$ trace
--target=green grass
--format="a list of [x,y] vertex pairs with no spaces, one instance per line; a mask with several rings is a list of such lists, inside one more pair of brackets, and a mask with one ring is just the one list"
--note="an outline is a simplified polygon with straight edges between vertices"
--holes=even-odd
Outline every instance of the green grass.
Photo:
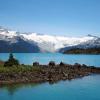
[[25,65],[24,66],[22,65],[17,66],[17,67],[15,66],[9,67],[10,66],[6,67],[2,66],[4,65],[0,65],[0,73],[16,73],[14,72],[18,73],[23,72],[28,72],[41,71],[41,68],[37,66]]

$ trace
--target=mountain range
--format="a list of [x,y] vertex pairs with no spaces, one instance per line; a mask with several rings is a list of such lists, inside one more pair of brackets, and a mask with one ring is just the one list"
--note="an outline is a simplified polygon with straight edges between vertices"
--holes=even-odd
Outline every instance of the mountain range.
[[86,36],[82,37],[74,37],[60,36],[56,36],[43,34],[33,33],[23,33],[14,31],[1,27],[0,28],[0,53],[6,53],[10,52],[19,53],[30,53],[47,52],[65,52],[63,51],[68,50],[74,48],[95,48],[93,47],[99,48],[100,46],[100,37],[91,35],[90,34]]

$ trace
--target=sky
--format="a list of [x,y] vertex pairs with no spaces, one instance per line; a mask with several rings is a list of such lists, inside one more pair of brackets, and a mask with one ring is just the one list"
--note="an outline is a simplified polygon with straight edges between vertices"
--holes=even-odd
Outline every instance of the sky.
[[84,36],[88,34],[90,34],[100,36],[100,0],[0,0],[0,26],[2,26],[8,28],[12,30],[23,32],[33,32],[46,34],[55,35],[74,36]]

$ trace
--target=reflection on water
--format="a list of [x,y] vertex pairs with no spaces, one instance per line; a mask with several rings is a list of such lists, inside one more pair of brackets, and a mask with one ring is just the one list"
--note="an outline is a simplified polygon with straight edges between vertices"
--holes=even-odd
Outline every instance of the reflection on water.
[[[42,84],[45,84],[45,82],[43,83],[44,82],[40,83],[24,83],[12,84],[0,85],[0,89],[7,90],[9,95],[11,96],[15,94],[13,93],[15,93],[19,90],[23,88],[27,88],[25,87],[29,88],[33,88],[33,90],[35,86],[36,87]],[[61,81],[56,81],[58,82],[48,82],[49,85],[51,85],[59,83]],[[70,81],[72,80],[67,80]]]
[[92,76],[87,76],[80,79],[81,78],[77,79],[74,79],[70,81],[60,81],[57,83],[52,84],[52,85],[48,83],[36,84],[21,84],[9,85],[5,85],[0,87],[0,100],[100,100],[100,75],[90,75]]
[[37,84],[33,83],[35,84],[31,83],[26,84],[28,83],[22,84],[24,83],[20,84],[14,84],[2,85],[1,84],[0,89],[3,89],[8,91],[9,95],[12,95],[20,89],[26,87],[28,88],[29,87],[33,88],[34,87],[40,84]]
[[8,91],[9,95],[11,95],[11,96],[16,92],[21,89],[26,87],[29,88],[33,88],[38,85],[42,83],[33,83],[35,84],[31,83],[24,83],[26,84],[23,83],[21,84],[14,84],[2,85],[1,84],[0,89],[3,89]]

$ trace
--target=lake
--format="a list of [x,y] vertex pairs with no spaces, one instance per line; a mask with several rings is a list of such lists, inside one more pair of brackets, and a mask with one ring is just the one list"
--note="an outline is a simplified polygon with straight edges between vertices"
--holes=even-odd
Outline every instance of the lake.
[[[54,62],[58,63],[62,61],[66,63],[71,64],[77,63],[91,65],[91,66],[95,66],[99,67],[100,65],[100,55],[70,55],[69,53],[69,55],[58,53],[14,53],[15,58],[17,58],[20,62],[21,63],[28,64],[32,65],[33,62],[37,61],[41,64],[48,64],[49,61],[56,61]],[[9,58],[9,53],[0,53],[0,59],[5,61],[6,60]]]
[[0,87],[0,100],[100,100],[100,75],[90,75],[92,76],[87,76],[80,79],[74,79],[70,81],[61,81],[57,83],[53,84],[46,83],[40,84],[21,84],[5,86]]
[[[17,84],[0,86],[0,100],[100,100],[100,75],[96,75],[98,74],[94,75],[86,76],[85,77],[71,80],[69,81],[59,81],[58,83],[52,84],[47,83],[35,84]],[[77,63],[91,65],[91,66],[93,65],[99,67],[100,65],[100,55],[68,55],[57,53],[21,53],[14,53],[14,56],[21,62],[19,63],[29,64],[31,65],[34,61],[38,61],[41,64],[48,64],[48,62],[52,60],[58,63],[62,61],[69,64],[73,64],[77,62]],[[6,60],[8,59],[9,55],[8,53],[1,53],[0,55],[0,59],[5,61]]]

